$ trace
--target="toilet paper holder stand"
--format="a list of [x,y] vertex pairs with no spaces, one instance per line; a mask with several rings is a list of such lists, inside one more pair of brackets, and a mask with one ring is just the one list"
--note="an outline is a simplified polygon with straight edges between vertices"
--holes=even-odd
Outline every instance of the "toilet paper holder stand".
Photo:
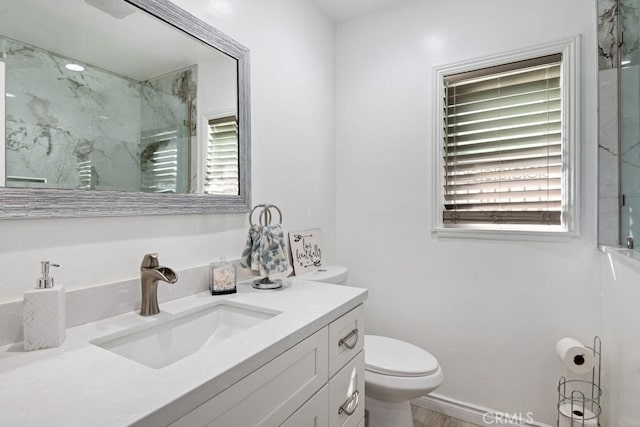
[[[564,376],[560,378],[557,389],[558,393],[557,414],[557,426],[561,426],[561,419],[566,422],[563,425],[574,427],[600,426],[600,415],[602,411],[601,404],[602,391],[601,386],[601,350],[602,346],[600,337],[594,336],[593,347],[586,347],[593,352],[596,363],[592,371],[591,380],[582,380],[568,379]],[[560,410],[565,407],[566,414]]]

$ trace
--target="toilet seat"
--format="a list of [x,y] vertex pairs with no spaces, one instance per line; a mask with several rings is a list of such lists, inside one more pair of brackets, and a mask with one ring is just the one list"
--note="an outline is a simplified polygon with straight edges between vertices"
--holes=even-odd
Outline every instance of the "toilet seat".
[[365,335],[364,341],[365,355],[365,370],[377,374],[398,377],[423,377],[431,375],[435,373],[439,370],[439,364],[435,357],[423,349],[412,344],[388,337],[371,335]]

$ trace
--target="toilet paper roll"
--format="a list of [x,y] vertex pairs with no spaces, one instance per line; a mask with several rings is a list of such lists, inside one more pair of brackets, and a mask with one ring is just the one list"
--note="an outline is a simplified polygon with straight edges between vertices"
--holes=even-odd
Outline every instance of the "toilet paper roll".
[[556,344],[556,350],[558,355],[568,369],[572,372],[578,374],[584,374],[589,372],[594,368],[596,361],[592,350],[586,347],[578,341],[572,338],[563,338]]
[[560,417],[559,427],[598,427],[598,420],[593,412],[585,408],[583,408],[581,403],[573,403],[573,413],[571,403],[560,405]]

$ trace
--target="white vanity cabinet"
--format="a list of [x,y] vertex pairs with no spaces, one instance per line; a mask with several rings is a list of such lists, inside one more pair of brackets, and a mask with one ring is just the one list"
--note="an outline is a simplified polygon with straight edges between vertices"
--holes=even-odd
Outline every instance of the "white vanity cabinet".
[[217,395],[173,422],[172,427],[218,426],[222,427],[259,426],[277,426],[300,427],[309,426],[358,427],[364,420],[364,316],[362,304],[310,336]]
[[[0,420],[12,420],[14,425],[27,426],[103,427],[216,426],[226,427],[261,426],[319,426],[361,427],[364,410],[363,346],[364,336],[363,304],[367,297],[367,289],[294,279],[288,287],[276,292],[256,291],[249,284],[240,286],[236,294],[212,298],[209,292],[197,293],[162,303],[159,316],[141,317],[137,310],[68,328],[66,341],[58,348],[34,352],[16,352],[13,343],[0,349]],[[127,352],[119,352],[101,345],[112,339],[128,343]],[[199,313],[226,313],[235,315],[210,318],[202,323],[193,319],[204,319]],[[204,343],[198,340],[202,331],[214,333],[215,338]],[[147,358],[171,362],[160,368],[153,368]],[[153,345],[138,345],[143,337],[157,337]],[[248,325],[240,312],[259,322]],[[109,291],[119,295],[123,285],[118,284]],[[51,400],[51,389],[64,398]],[[41,405],[34,411],[32,402],[50,402]],[[193,325],[179,330],[178,325]],[[209,274],[206,267],[200,272]]]
[[329,338],[329,427],[357,427],[364,417],[364,310],[361,305],[337,319],[328,326]]

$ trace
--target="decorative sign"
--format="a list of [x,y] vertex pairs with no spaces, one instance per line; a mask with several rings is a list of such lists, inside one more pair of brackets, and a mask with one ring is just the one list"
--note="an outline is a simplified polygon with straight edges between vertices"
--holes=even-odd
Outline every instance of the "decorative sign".
[[323,248],[322,233],[320,229],[312,229],[289,233],[289,241],[292,257],[292,263],[295,275],[299,275],[305,273],[318,270],[324,265],[322,260],[323,252]]

